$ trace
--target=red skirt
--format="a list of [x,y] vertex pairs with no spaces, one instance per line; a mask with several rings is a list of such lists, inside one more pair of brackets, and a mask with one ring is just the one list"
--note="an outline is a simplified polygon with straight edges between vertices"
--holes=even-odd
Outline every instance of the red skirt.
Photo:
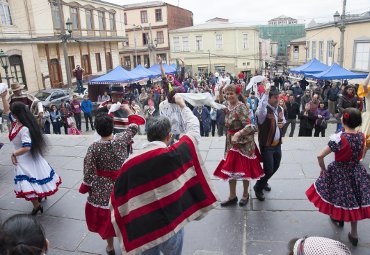
[[348,222],[356,221],[368,218],[370,218],[370,206],[365,207],[351,208],[345,208],[337,207],[321,198],[320,194],[317,192],[314,184],[312,184],[310,188],[306,191],[306,195],[310,201],[314,204],[316,208],[318,208],[320,212],[328,215],[336,220],[342,220]]
[[221,160],[218,166],[214,172],[214,176],[226,181],[231,180],[258,180],[264,176],[264,172],[261,166],[260,162],[261,157],[257,147],[255,151],[255,156],[249,157],[243,154],[239,150],[231,148],[227,155],[226,160]]
[[113,226],[111,222],[111,213],[109,209],[107,209],[96,207],[88,203],[86,203],[85,212],[86,221],[88,228],[89,231],[97,233],[101,236],[101,238],[105,240],[111,237],[116,237],[115,232]]

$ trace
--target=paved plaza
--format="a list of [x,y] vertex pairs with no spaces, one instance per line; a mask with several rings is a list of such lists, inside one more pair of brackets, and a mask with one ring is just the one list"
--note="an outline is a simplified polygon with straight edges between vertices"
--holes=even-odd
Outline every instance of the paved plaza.
[[[284,138],[282,163],[279,170],[269,183],[272,187],[272,192],[265,192],[267,201],[261,202],[256,199],[253,192],[247,207],[243,208],[237,206],[224,209],[219,207],[211,212],[207,217],[198,222],[193,222],[186,226],[183,254],[188,255],[268,255],[287,255],[287,244],[290,239],[307,235],[323,236],[339,240],[347,244],[355,255],[361,255],[370,254],[370,221],[366,220],[359,223],[359,246],[354,248],[349,244],[347,237],[350,227],[347,223],[342,230],[331,223],[328,217],[318,212],[306,198],[305,191],[319,175],[319,169],[316,158],[317,153],[324,147],[329,138]],[[87,197],[78,192],[82,177],[83,160],[88,146],[92,141],[92,136],[58,136],[52,135],[48,137],[50,145],[47,152],[46,158],[63,180],[60,190],[53,196],[44,202],[44,214],[36,216],[44,227],[51,246],[49,254],[56,255],[85,254],[105,254],[105,243],[97,234],[88,232],[84,219],[84,208]],[[22,199],[16,199],[12,189],[14,173],[10,160],[11,147],[6,136],[1,134],[0,141],[7,141],[0,153],[0,220],[3,221],[10,216],[19,213],[29,213],[32,209],[30,203]],[[221,138],[203,138],[200,144],[201,153],[208,171],[212,173],[223,156],[225,137]],[[228,195],[228,183],[211,178],[221,199],[226,199]],[[135,149],[140,148],[145,140],[144,136],[140,136],[135,139]],[[238,196],[242,195],[242,183],[238,183]],[[363,161],[368,166],[370,156]],[[334,159],[332,154],[325,162]],[[116,251],[120,250],[116,240]]]

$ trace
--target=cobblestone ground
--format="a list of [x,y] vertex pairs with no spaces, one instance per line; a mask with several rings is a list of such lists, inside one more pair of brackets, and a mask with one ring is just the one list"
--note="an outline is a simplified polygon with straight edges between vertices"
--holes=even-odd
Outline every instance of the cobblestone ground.
[[[339,240],[347,244],[355,255],[370,254],[370,222],[366,220],[359,223],[359,229],[360,240],[357,248],[351,247],[347,239],[347,234],[350,228],[349,223],[342,229],[335,227],[330,221],[328,217],[319,213],[305,197],[305,191],[319,175],[319,168],[316,162],[316,155],[327,143],[328,138],[284,138],[282,163],[278,172],[270,181],[272,192],[266,192],[266,202],[261,202],[257,200],[252,192],[250,201],[247,207],[243,208],[237,206],[225,209],[219,207],[211,212],[207,217],[198,222],[193,222],[185,227],[184,255],[233,255],[246,254],[250,255],[265,254],[282,255],[287,254],[287,244],[290,239],[307,235],[323,236]],[[78,188],[81,182],[83,158],[89,145],[92,141],[92,136],[56,136],[49,136],[50,145],[46,158],[63,180],[62,188],[44,203],[44,214],[36,216],[44,227],[51,246],[50,254],[62,255],[77,254],[105,254],[105,243],[96,234],[88,232],[84,219],[84,208],[86,196],[78,193]],[[8,139],[5,135],[0,135],[0,141],[7,141],[1,152],[0,161],[0,220],[3,221],[11,215],[30,212],[31,204],[21,199],[16,199],[12,189],[14,172],[10,160],[11,146],[7,143]],[[203,138],[200,144],[200,150],[208,170],[211,174],[223,156],[225,137],[218,138]],[[218,180],[212,180],[222,200],[228,197],[228,184]],[[135,139],[135,149],[140,148],[145,139],[142,135]],[[238,183],[238,196],[242,195],[242,184]],[[368,167],[370,155],[363,161]],[[116,251],[120,250],[116,240]],[[333,159],[332,155],[326,161],[328,162]],[[331,124],[328,131],[334,128]]]

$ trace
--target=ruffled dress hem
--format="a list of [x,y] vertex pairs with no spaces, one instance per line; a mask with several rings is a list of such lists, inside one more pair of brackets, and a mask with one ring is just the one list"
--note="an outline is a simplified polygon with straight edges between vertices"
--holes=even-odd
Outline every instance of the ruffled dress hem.
[[59,187],[62,182],[61,178],[59,177],[58,176],[58,181],[54,184],[56,185],[55,189],[48,191],[42,192],[38,192],[34,190],[25,192],[21,190],[20,191],[14,190],[15,193],[17,198],[23,198],[28,201],[35,200],[39,198],[44,198],[53,195],[57,192]]
[[370,218],[370,205],[363,206],[355,208],[345,208],[337,206],[329,202],[324,200],[317,191],[313,183],[310,188],[306,191],[306,195],[310,202],[314,204],[316,208],[318,208],[320,212],[328,215],[336,220],[341,220],[346,222],[350,222],[357,221],[365,219]]
[[214,172],[214,176],[226,181],[233,180],[258,180],[264,176],[264,172],[261,166],[260,161],[258,150],[253,156],[248,156],[242,153],[238,150],[233,148],[234,149],[230,149],[227,155],[226,160],[221,160],[221,161]]
[[93,205],[88,202],[87,202],[85,207],[85,211],[86,223],[89,231],[96,233],[98,233],[101,237],[101,238],[105,240],[109,238],[117,236],[116,235],[113,226],[111,222],[111,213],[109,209],[110,208],[105,208],[98,206]]

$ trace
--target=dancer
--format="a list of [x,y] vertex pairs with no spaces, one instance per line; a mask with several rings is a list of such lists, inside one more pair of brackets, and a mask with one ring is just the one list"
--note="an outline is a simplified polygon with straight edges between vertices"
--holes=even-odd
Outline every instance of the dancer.
[[[368,86],[370,79],[370,73],[369,73],[363,85],[360,85],[359,92],[358,90],[359,96],[360,97],[361,96],[365,97],[366,101],[366,111],[362,113],[362,119],[363,119],[361,127],[361,132],[365,135],[366,139],[366,149],[365,154],[370,147],[370,95]],[[362,91],[363,88],[363,91],[360,96],[360,90]],[[362,89],[360,89],[361,88],[362,86]]]
[[250,123],[249,113],[245,103],[238,99],[241,92],[241,88],[231,84],[225,87],[221,86],[219,95],[222,102],[223,100],[223,89],[225,91],[227,102],[225,102],[226,107],[225,110],[225,125],[228,130],[226,137],[225,155],[225,160],[222,160],[213,174],[220,179],[229,181],[229,190],[230,192],[228,200],[221,203],[223,207],[237,204],[238,199],[236,193],[236,186],[237,180],[243,180],[243,185],[244,189],[242,198],[239,202],[240,207],[247,205],[249,198],[249,194],[248,190],[249,186],[249,180],[259,179],[264,175],[263,170],[260,164],[260,155],[254,141],[254,135],[257,131],[256,127]]
[[[102,239],[107,240],[108,244],[106,250],[109,255],[114,255],[113,238],[115,234],[111,221],[110,212],[108,207],[110,194],[121,166],[128,156],[127,148],[138,129],[137,124],[130,124],[126,130],[113,136],[114,125],[113,118],[106,113],[99,113],[95,120],[95,125],[97,133],[101,136],[101,140],[93,143],[89,148],[84,160],[84,178],[79,191],[84,194],[88,192],[89,194],[86,205],[85,210],[86,221],[89,231],[98,233]],[[125,111],[130,112],[128,104],[123,104]]]
[[282,109],[278,105],[279,92],[274,86],[261,93],[263,94],[256,112],[259,133],[258,134],[259,148],[260,148],[265,176],[256,182],[254,188],[255,194],[258,200],[262,201],[266,200],[263,191],[271,191],[270,185],[268,185],[268,181],[275,173],[279,168],[282,155],[281,151],[282,135],[282,129],[286,122]]
[[[342,124],[345,131],[331,136],[327,147],[318,155],[318,160],[321,171],[320,176],[316,181],[306,192],[308,198],[321,212],[330,216],[331,220],[335,223],[339,223],[339,227],[343,227],[344,221],[351,222],[351,231],[348,235],[349,240],[355,247],[358,243],[357,222],[359,220],[370,218],[370,177],[365,168],[359,161],[363,155],[366,142],[364,134],[356,131],[356,128],[361,125],[362,120],[360,110],[353,108],[347,108],[343,110]],[[329,164],[326,169],[324,158],[332,152],[335,152],[335,161]]]
[[11,156],[11,160],[15,167],[15,176],[14,180],[16,197],[25,199],[32,202],[33,206],[32,215],[36,215],[39,211],[43,214],[43,208],[41,204],[41,199],[54,194],[58,189],[58,187],[61,183],[61,179],[55,172],[43,157],[42,154],[46,146],[43,134],[35,118],[26,105],[20,102],[12,103],[11,109],[6,99],[7,91],[4,91],[1,95],[5,113],[7,114],[12,122],[12,127],[9,133],[9,138],[14,146],[14,151]]

